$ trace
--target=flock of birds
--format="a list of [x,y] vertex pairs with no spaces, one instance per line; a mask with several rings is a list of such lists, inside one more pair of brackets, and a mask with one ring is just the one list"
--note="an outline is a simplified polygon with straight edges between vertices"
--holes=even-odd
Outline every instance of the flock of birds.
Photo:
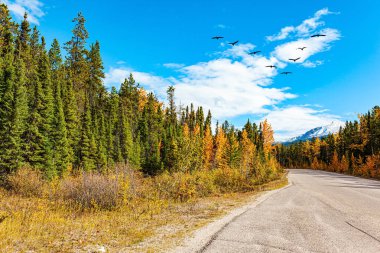
[[[327,36],[324,34],[315,34],[310,36],[311,38],[315,38]],[[248,53],[250,55],[255,55],[261,53],[261,51],[253,51]],[[301,57],[297,57],[299,58],[290,58],[287,60],[295,62],[301,59]],[[225,38],[222,36],[215,36],[210,39],[218,40],[221,39]],[[239,41],[238,40],[236,41],[227,43],[230,45],[233,46],[237,45]],[[286,71],[279,73],[285,75],[292,74],[292,72]],[[303,46],[296,49],[303,51],[308,47]],[[269,65],[265,67],[272,68],[277,68],[277,66],[273,65]]]

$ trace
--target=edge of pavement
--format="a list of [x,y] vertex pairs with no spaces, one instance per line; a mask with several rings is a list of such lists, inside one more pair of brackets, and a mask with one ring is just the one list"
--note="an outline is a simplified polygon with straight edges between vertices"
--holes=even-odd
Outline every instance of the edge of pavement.
[[274,190],[264,192],[251,202],[243,206],[233,210],[229,213],[222,217],[212,222],[197,230],[191,235],[187,237],[183,240],[182,244],[173,249],[169,250],[168,253],[173,253],[177,252],[186,253],[200,253],[204,252],[207,248],[216,238],[221,231],[237,218],[245,213],[249,210],[257,206],[265,201],[273,195],[287,188],[291,187],[293,184],[288,178],[288,184],[281,188]]

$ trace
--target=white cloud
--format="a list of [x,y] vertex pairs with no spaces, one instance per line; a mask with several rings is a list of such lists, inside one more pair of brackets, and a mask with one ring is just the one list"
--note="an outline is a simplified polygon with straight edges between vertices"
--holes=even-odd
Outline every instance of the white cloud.
[[287,38],[291,35],[296,35],[294,36],[302,37],[310,35],[310,33],[314,31],[319,27],[324,25],[325,23],[319,19],[323,16],[331,14],[336,14],[338,13],[330,12],[327,7],[316,12],[313,17],[305,20],[299,25],[295,27],[293,26],[289,26],[282,28],[280,32],[279,33],[275,35],[267,36],[267,40],[270,41],[275,41],[282,40]]
[[318,66],[323,64],[323,61],[319,60],[312,62],[314,61],[312,61],[306,60],[308,61],[304,61],[302,64],[302,66],[306,67],[307,68],[314,68]]
[[163,64],[164,67],[172,69],[179,69],[185,66],[184,64],[174,63],[167,63]]
[[174,79],[170,78],[165,78],[148,73],[144,72],[135,71],[132,69],[123,67],[115,68],[111,67],[107,73],[105,74],[105,78],[104,83],[106,87],[113,87],[111,86],[119,87],[122,82],[132,74],[137,83],[141,84],[146,89],[149,91],[154,91],[160,98],[164,98],[166,89],[170,85],[172,85]]
[[295,31],[295,27],[291,26],[287,26],[287,27],[282,28],[280,32],[277,35],[267,36],[267,40],[271,41],[282,40],[288,37],[290,33],[294,32]]
[[[286,88],[272,88],[266,87],[272,83],[271,77],[275,76],[275,71],[263,66],[253,68],[242,62],[224,58],[201,63],[186,67],[182,69],[184,76],[175,84],[177,101],[183,104],[188,104],[193,103],[197,106],[203,106],[206,110],[211,109],[213,115],[216,119],[223,120],[230,117],[247,114],[255,114],[269,112],[265,107],[275,105],[287,99],[297,97],[293,94],[286,92]],[[263,61],[259,57],[258,61]],[[270,62],[270,60],[265,61]]]
[[315,109],[308,106],[288,106],[290,107],[276,109],[267,114],[263,119],[266,118],[271,124],[275,133],[275,137],[276,141],[283,141],[288,139],[292,137],[298,136],[304,133],[309,130],[317,127],[324,126],[331,124],[331,122],[335,122],[337,124],[344,124],[339,116],[334,115],[330,114],[325,110],[321,109]]
[[227,28],[227,26],[223,24],[219,24],[215,26],[216,28],[223,29]]
[[10,11],[14,14],[16,18],[21,19],[23,18],[25,12],[26,13],[28,14],[28,20],[32,23],[39,25],[39,19],[45,15],[45,13],[42,9],[43,7],[43,3],[39,0],[15,0],[13,1],[9,0],[0,0],[0,3],[3,3],[7,5]]
[[[322,34],[327,35],[324,37],[310,38],[312,37],[300,39],[282,44],[276,47],[273,53],[273,56],[282,61],[289,62],[293,62],[288,60],[291,58],[295,58],[302,57],[296,63],[303,63],[307,59],[312,56],[316,54],[327,50],[331,48],[331,43],[335,41],[340,39],[340,32],[335,29],[327,28],[321,31]],[[303,50],[299,50],[300,47],[307,47]]]

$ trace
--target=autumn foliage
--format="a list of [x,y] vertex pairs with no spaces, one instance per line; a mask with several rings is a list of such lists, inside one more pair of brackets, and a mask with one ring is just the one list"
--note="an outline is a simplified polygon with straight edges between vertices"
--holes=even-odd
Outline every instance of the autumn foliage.
[[338,133],[329,135],[321,139],[317,138],[303,142],[294,143],[289,145],[276,145],[277,159],[283,166],[290,168],[305,168],[318,169],[372,178],[380,179],[380,107],[377,106],[367,113],[359,115],[357,121],[350,122],[346,122],[345,126],[340,129]]

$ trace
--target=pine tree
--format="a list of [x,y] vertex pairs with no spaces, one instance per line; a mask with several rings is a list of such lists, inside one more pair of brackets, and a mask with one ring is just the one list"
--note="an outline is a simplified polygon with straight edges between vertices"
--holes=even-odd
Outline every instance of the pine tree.
[[111,164],[121,160],[121,152],[119,152],[118,136],[117,127],[119,107],[119,97],[116,88],[112,87],[109,101],[107,107],[107,119],[106,140],[107,138],[106,148],[107,164]]
[[162,125],[162,121],[163,117],[161,107],[152,93],[148,94],[148,101],[145,106],[143,113],[140,120],[139,127],[139,131],[141,135],[141,143],[143,156],[142,159],[142,166],[144,171],[149,174],[155,174],[160,171],[162,167],[161,160],[161,137],[163,133]]
[[107,161],[107,152],[106,148],[107,144],[106,137],[106,129],[105,116],[103,110],[102,111],[103,105],[95,115],[95,138],[97,150],[96,151],[96,166],[98,170],[102,170],[108,166]]
[[0,89],[3,91],[0,98],[0,138],[2,145],[0,145],[0,181],[4,175],[19,168],[22,163],[21,148],[22,143],[21,140],[21,136],[24,124],[24,119],[26,115],[27,104],[26,99],[26,90],[24,86],[25,78],[25,67],[21,61],[14,62],[12,50],[7,53],[4,62],[6,66],[1,76],[0,83]]
[[[87,87],[87,92],[90,103],[91,108],[95,110],[100,109],[95,107],[95,105],[97,101],[96,100],[101,92],[104,92],[104,88],[102,80],[105,76],[103,70],[103,65],[100,54],[100,45],[98,41],[96,43],[92,45],[87,58],[89,68],[88,72],[89,74],[87,82],[88,82]],[[95,113],[94,111],[93,114]]]
[[[55,71],[55,76],[54,74],[53,80],[56,81],[55,79],[59,77],[58,76],[56,72],[60,70],[62,67],[62,62],[61,51],[59,43],[57,39],[54,39],[50,49],[48,53],[50,65],[52,70]],[[60,78],[62,78],[61,75]]]
[[174,94],[175,89],[173,86],[169,86],[169,87],[167,90],[167,94],[169,105],[168,111],[169,113],[169,119],[168,119],[170,127],[174,130],[176,128],[177,120],[176,105],[175,107]]
[[52,142],[53,166],[54,170],[61,174],[67,170],[69,165],[69,149],[68,144],[66,124],[61,96],[61,85],[59,79],[53,79],[56,81],[56,85],[54,95],[54,117],[52,127]]
[[62,98],[62,83],[64,80],[64,75],[62,65],[62,61],[59,44],[57,40],[54,40],[50,50],[48,54],[49,58],[50,65],[52,72],[52,84],[54,96],[54,102],[53,119],[51,132],[52,142],[52,150],[53,158],[52,165],[54,170],[60,175],[68,169],[69,165],[70,158],[69,149],[69,144],[67,136],[66,119],[65,121],[64,108]]
[[79,146],[79,153],[80,167],[87,171],[94,170],[96,167],[96,146],[94,137],[91,128],[92,121],[91,116],[91,112],[89,106],[89,102],[86,98],[84,110],[82,114],[81,130],[81,134]]
[[52,166],[53,160],[53,151],[52,130],[54,118],[54,101],[52,88],[51,75],[51,70],[49,60],[47,53],[45,49],[45,41],[42,36],[42,43],[40,47],[40,53],[38,61],[38,68],[37,73],[38,77],[38,81],[41,85],[41,101],[42,105],[40,113],[41,119],[41,125],[40,130],[43,137],[44,142],[43,146],[44,152],[44,169],[48,175],[48,177],[56,175],[56,172]]
[[1,57],[5,57],[7,53],[9,53],[14,50],[13,49],[13,35],[15,32],[17,26],[16,25],[12,20],[8,9],[6,5],[4,4],[0,4],[0,55]]
[[46,161],[44,156],[47,156],[46,149],[47,140],[43,133],[42,134],[45,124],[45,120],[42,115],[44,108],[43,92],[41,83],[39,78],[35,78],[32,83],[34,84],[31,88],[33,93],[30,94],[29,103],[29,115],[27,119],[27,123],[28,127],[25,132],[23,138],[25,142],[25,148],[24,153],[25,161],[34,167],[43,170],[48,169],[44,166]]
[[22,58],[29,68],[31,62],[30,59],[30,45],[29,47],[30,39],[30,33],[31,31],[29,22],[27,18],[27,13],[24,13],[24,18],[21,24],[20,29],[18,36],[16,40],[16,55],[17,55]]
[[64,77],[62,84],[62,97],[65,120],[67,132],[68,150],[68,160],[70,166],[79,164],[79,150],[80,128],[80,121],[78,115],[77,105],[76,101],[76,97],[74,94],[72,81],[71,76],[72,78],[70,70],[62,69]]
[[228,159],[228,163],[229,167],[233,168],[237,168],[239,167],[240,159],[240,145],[237,138],[235,131],[233,127],[231,127],[228,131],[227,135],[228,141],[227,155]]
[[176,166],[176,170],[178,171],[185,172],[189,172],[191,168],[192,156],[193,158],[192,149],[192,143],[190,134],[190,130],[186,122],[183,126],[183,131],[182,135],[180,139],[178,150],[178,154]]
[[66,63],[70,71],[72,76],[71,78],[73,86],[75,92],[77,105],[80,110],[84,109],[85,98],[86,94],[86,87],[88,83],[88,63],[86,57],[88,53],[87,49],[85,48],[87,39],[88,39],[89,35],[85,27],[85,23],[86,21],[82,13],[78,13],[77,17],[73,19],[75,25],[72,31],[72,36],[71,40],[65,43],[65,48],[67,52]]
[[132,133],[132,130],[128,121],[125,115],[124,109],[122,105],[119,105],[119,116],[120,138],[120,142],[121,152],[123,159],[124,162],[130,162],[135,165],[139,165],[138,163],[137,154],[135,154],[135,150]]

